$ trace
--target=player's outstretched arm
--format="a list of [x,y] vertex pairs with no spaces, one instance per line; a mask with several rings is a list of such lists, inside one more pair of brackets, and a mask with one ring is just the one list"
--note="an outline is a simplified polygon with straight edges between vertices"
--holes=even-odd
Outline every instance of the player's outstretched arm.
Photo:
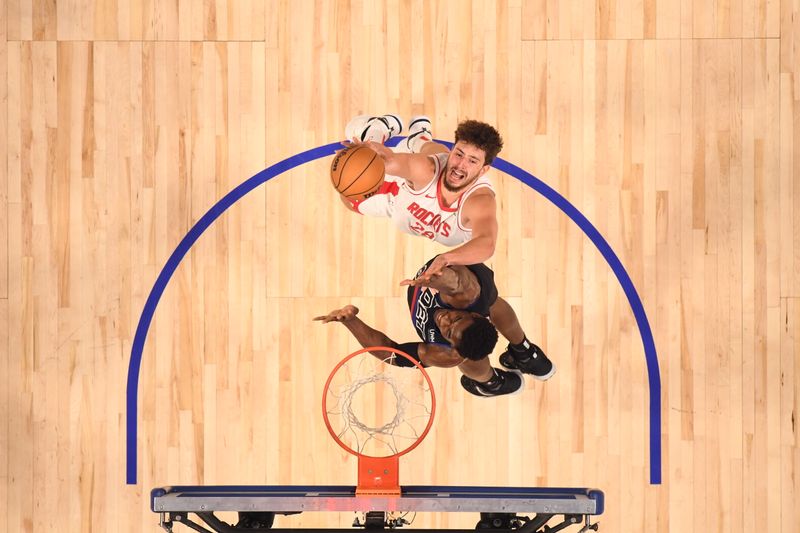
[[480,285],[475,274],[465,266],[459,265],[454,265],[449,267],[445,267],[433,275],[428,275],[430,268],[416,279],[405,279],[400,284],[406,286],[418,286],[436,289],[445,303],[457,309],[465,309],[480,296]]
[[[409,181],[415,188],[420,188],[429,183],[434,176],[435,166],[433,159],[427,155],[415,153],[397,153],[382,144],[371,141],[362,143],[375,151],[384,161],[386,175],[387,174],[400,177]],[[354,144],[360,144],[355,141]]]
[[445,267],[455,265],[471,265],[485,262],[493,256],[495,251],[498,231],[498,227],[496,211],[496,201],[494,195],[488,192],[475,193],[468,198],[462,209],[462,216],[472,232],[472,238],[464,244],[438,256],[425,273],[433,275]]
[[[393,347],[398,345],[384,333],[369,326],[356,316],[360,310],[352,305],[347,305],[342,308],[334,310],[325,315],[314,317],[314,321],[321,321],[322,323],[339,322],[344,325],[364,348],[376,346],[382,346]],[[393,352],[383,351],[370,351],[371,354],[383,360],[393,355]]]

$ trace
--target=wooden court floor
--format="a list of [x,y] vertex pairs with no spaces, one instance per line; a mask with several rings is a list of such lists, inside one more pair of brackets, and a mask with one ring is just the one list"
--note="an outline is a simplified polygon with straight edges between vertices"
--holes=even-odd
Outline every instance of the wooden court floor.
[[[502,158],[530,172],[560,193],[591,221],[619,257],[640,293],[655,339],[661,376],[663,484],[649,484],[648,385],[643,346],[633,313],[615,275],[589,238],[550,201],[512,177],[495,171],[501,235],[492,261],[500,292],[516,308],[526,332],[558,365],[558,374],[546,384],[529,382],[523,395],[482,401],[461,391],[456,370],[431,371],[441,407],[432,433],[401,465],[401,483],[450,485],[593,486],[607,493],[601,532],[797,532],[800,521],[800,450],[797,423],[800,406],[800,1],[796,0],[384,0],[48,0],[0,0],[0,312],[0,530],[11,532],[159,531],[148,505],[149,489],[167,484],[354,484],[356,463],[328,437],[319,410],[322,386],[332,365],[357,347],[342,326],[313,323],[310,318],[350,302],[360,306],[362,318],[400,342],[414,339],[400,282],[441,248],[397,233],[385,220],[363,219],[343,210],[327,180],[329,158],[305,164],[258,187],[231,207],[204,233],[179,265],[158,305],[144,348],[139,384],[138,484],[125,484],[126,386],[133,339],[146,299],[167,259],[193,224],[230,190],[261,170],[294,154],[341,139],[346,120],[358,113],[429,114],[437,137],[449,141],[459,119],[475,118],[495,124],[506,139]],[[350,526],[352,515],[302,516],[278,524]],[[420,516],[414,525],[473,527],[475,516]]]

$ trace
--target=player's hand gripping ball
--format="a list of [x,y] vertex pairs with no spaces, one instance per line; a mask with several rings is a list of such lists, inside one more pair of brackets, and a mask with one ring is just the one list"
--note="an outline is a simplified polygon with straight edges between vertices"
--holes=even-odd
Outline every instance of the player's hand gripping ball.
[[330,174],[332,183],[335,189],[346,198],[352,200],[363,200],[375,194],[383,184],[385,173],[384,161],[374,150],[362,144],[353,144],[336,153],[332,162]]

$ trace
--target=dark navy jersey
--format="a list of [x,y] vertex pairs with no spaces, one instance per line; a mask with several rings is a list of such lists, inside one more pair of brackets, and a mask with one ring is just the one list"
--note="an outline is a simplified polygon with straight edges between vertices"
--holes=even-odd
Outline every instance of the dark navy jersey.
[[[412,321],[416,332],[423,342],[439,344],[450,346],[450,344],[442,335],[434,320],[434,312],[439,309],[458,309],[443,302],[438,291],[427,287],[419,287],[409,286],[407,293],[408,303]],[[467,307],[459,310],[475,312],[485,317],[489,317],[489,308],[497,300],[497,291],[493,277],[493,271],[483,264],[466,265],[477,277],[480,288],[480,293],[476,300]],[[435,257],[425,264],[415,275],[415,279],[422,275],[433,261]]]

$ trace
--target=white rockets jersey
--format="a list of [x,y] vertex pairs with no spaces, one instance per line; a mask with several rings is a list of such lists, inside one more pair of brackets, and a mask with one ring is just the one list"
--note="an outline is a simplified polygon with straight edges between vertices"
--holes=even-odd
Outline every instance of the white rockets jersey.
[[425,186],[415,191],[405,179],[387,175],[384,184],[376,194],[367,199],[352,204],[359,213],[372,216],[390,217],[398,229],[411,235],[424,237],[448,247],[458,246],[472,239],[472,230],[464,227],[461,222],[461,208],[468,197],[478,189],[487,188],[494,193],[494,189],[489,179],[484,175],[479,178],[461,194],[454,204],[448,206],[443,204],[441,190],[448,153],[442,153],[430,156],[434,160],[435,166],[434,178]]

